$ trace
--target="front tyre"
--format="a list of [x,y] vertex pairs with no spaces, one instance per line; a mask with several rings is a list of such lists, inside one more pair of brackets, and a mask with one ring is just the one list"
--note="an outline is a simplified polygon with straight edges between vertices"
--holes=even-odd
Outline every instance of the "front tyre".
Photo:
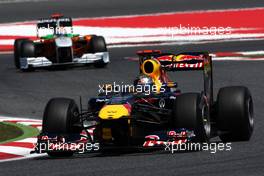
[[[107,52],[107,51],[106,43],[104,38],[105,37],[99,36],[93,35],[95,36],[92,36],[90,43],[90,47],[91,53],[106,52]],[[102,68],[106,67],[108,63],[103,62],[105,61],[100,61],[95,63],[94,62],[94,67],[98,68]]]
[[28,57],[26,58],[31,57],[35,57],[35,45],[33,41],[29,40],[24,40],[21,45],[21,57]]
[[16,68],[19,69],[20,69],[20,65],[21,51],[21,47],[23,42],[28,40],[24,38],[21,39],[16,39],[14,43],[14,63]]
[[104,37],[100,36],[93,36],[91,39],[90,44],[91,48],[91,52],[93,53],[102,52],[107,52],[107,49]]
[[[77,106],[74,100],[66,98],[52,98],[48,103],[44,111],[43,122],[43,132],[45,133],[49,133],[60,134],[65,135],[73,133],[80,133],[80,129],[76,127],[72,126],[79,121],[79,111]],[[72,156],[74,152],[70,151],[51,151],[47,154],[52,157],[61,157]]]
[[253,102],[251,94],[248,88],[241,86],[234,86],[232,87],[225,87],[220,89],[217,98],[217,109],[218,107],[217,124],[218,128],[220,131],[220,138],[223,142],[240,141],[249,141],[253,131],[254,122],[253,118],[254,114],[253,106]]

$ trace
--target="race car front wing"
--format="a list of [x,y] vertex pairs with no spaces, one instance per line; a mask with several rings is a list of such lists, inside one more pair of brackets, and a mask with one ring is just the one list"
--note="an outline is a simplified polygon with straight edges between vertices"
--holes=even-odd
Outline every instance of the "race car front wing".
[[108,52],[99,52],[97,53],[87,53],[83,54],[80,58],[73,58],[72,62],[60,63],[52,63],[48,58],[44,57],[28,57],[20,58],[20,69],[25,70],[31,68],[50,67],[48,66],[62,65],[81,64],[90,64],[100,62],[105,63],[109,63],[110,61]]

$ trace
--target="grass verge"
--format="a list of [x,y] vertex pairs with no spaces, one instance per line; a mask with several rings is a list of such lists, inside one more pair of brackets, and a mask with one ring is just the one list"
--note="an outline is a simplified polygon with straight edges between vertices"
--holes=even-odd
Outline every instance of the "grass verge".
[[37,136],[39,132],[39,130],[30,126],[14,123],[4,122],[0,122],[0,144],[3,143],[15,141],[24,139],[25,138],[34,137],[32,136]]

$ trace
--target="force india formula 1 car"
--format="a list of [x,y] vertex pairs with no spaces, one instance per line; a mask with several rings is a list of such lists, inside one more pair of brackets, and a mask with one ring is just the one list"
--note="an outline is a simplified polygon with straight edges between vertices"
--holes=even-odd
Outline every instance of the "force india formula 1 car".
[[[37,22],[37,36],[39,39],[34,41],[27,39],[23,38],[15,40],[14,47],[14,59],[15,65],[17,69],[25,70],[42,67],[46,67],[58,65],[81,64],[89,64],[93,63],[95,67],[102,67],[106,66],[109,61],[109,54],[107,51],[105,40],[102,36],[90,35],[81,36],[76,34],[73,34],[72,19],[67,17],[64,17],[60,15],[54,15],[50,18],[46,19],[42,19]],[[40,36],[41,33],[44,36]]]
[[[157,51],[148,50],[139,52],[140,74],[151,79],[156,86],[156,91],[149,94],[132,91],[126,91],[108,94],[100,93],[98,97],[92,98],[88,101],[88,110],[79,109],[74,100],[66,98],[54,98],[49,101],[45,109],[43,120],[43,127],[42,131],[38,137],[38,141],[34,153],[42,153],[46,152],[51,156],[68,156],[81,151],[81,143],[90,143],[89,152],[94,143],[95,148],[102,150],[109,148],[130,147],[141,147],[145,148],[165,145],[169,143],[175,144],[195,142],[200,143],[208,143],[210,138],[218,136],[223,142],[240,141],[248,141],[252,135],[253,129],[253,104],[251,94],[248,88],[242,86],[226,87],[220,89],[215,102],[213,98],[212,60],[208,53],[204,52],[197,52],[174,54],[168,54]],[[169,81],[166,72],[173,71],[187,71],[189,70],[198,70],[203,72],[204,80],[204,89],[199,93],[182,93],[176,82]],[[135,84],[146,86],[139,81],[135,81]],[[105,90],[110,89],[106,85]],[[42,146],[46,145],[50,146],[43,148]],[[72,147],[74,143],[76,147]]]

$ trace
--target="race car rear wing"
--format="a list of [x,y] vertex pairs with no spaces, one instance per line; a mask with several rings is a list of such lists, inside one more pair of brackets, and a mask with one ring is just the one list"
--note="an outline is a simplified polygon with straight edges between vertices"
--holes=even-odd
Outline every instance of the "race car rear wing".
[[72,27],[72,19],[69,17],[60,17],[58,18],[43,18],[37,21],[37,28],[49,28],[54,27],[52,28],[61,27]]
[[164,70],[169,71],[184,71],[199,70],[203,70],[205,66],[206,67],[210,67],[211,63],[211,57],[208,52],[186,52],[177,54],[165,53],[161,53],[161,51],[157,50],[143,50],[145,51],[141,51],[137,52],[137,53],[139,57],[139,65],[141,66],[145,60],[152,59],[159,61],[160,65]]
[[160,52],[162,51],[156,50],[144,50],[146,51],[141,51],[137,52],[139,59],[140,73],[142,73],[142,64],[146,63],[146,60],[153,60],[158,62],[160,66],[161,69],[165,71],[203,71],[204,83],[204,93],[207,98],[210,102],[211,106],[213,103],[213,73],[212,58],[209,54],[208,52],[186,52],[177,54],[165,53]]

